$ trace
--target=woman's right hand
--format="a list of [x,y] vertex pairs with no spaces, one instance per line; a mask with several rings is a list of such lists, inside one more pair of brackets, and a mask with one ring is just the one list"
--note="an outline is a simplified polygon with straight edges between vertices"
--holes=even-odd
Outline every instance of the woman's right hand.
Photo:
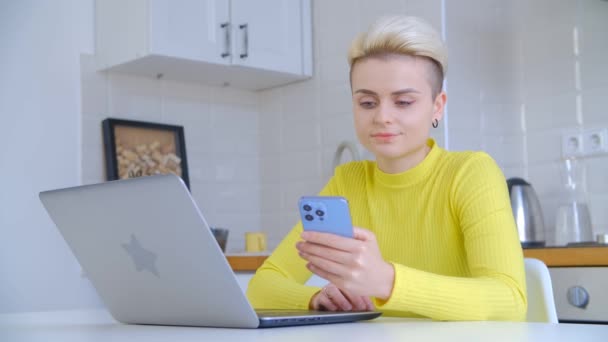
[[330,311],[374,311],[375,309],[374,305],[369,297],[351,295],[344,291],[342,291],[334,285],[330,283],[324,287],[312,297],[309,307],[313,310]]

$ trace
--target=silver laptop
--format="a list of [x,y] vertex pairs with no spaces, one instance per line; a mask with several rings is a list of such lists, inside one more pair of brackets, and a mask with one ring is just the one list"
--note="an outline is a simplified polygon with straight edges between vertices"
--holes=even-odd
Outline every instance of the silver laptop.
[[347,322],[376,318],[380,312],[325,312],[268,310],[255,312],[238,284],[233,272],[201,213],[182,180],[173,174],[137,178],[42,192],[39,198],[78,260],[111,314],[116,320],[124,323],[249,328]]

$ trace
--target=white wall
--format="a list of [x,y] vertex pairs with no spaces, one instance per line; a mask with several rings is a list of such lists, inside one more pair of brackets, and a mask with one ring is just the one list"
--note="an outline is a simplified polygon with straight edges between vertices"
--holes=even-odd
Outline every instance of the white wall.
[[0,6],[0,117],[3,128],[0,137],[0,253],[0,312],[72,308],[99,304],[97,297],[87,280],[80,276],[80,268],[38,200],[38,192],[59,187],[71,186],[80,182],[80,88],[79,53],[92,50],[92,1],[73,0],[51,1],[1,1]]
[[[260,142],[262,198],[262,225],[275,244],[288,232],[298,219],[296,203],[299,196],[316,193],[330,177],[332,156],[341,140],[356,141],[352,120],[346,53],[351,40],[377,18],[384,15],[404,14],[423,17],[440,31],[444,22],[449,55],[448,80],[448,136],[441,129],[431,133],[441,147],[449,144],[449,150],[485,150],[495,159],[507,177],[523,177],[531,182],[539,194],[548,231],[554,227],[561,187],[558,165],[561,158],[561,134],[566,130],[608,127],[608,116],[604,98],[608,90],[608,46],[605,34],[608,30],[608,3],[600,0],[461,0],[457,1],[387,0],[315,0],[313,6],[314,78],[308,81],[260,93],[260,126],[277,134],[263,135]],[[608,233],[608,155],[585,159],[586,197],[590,207],[594,233]],[[578,56],[574,52],[574,28],[578,31]],[[445,4],[445,18],[442,22],[442,3]]]
[[[544,214],[547,233],[551,232],[555,224],[557,208],[564,198],[560,180],[561,138],[563,133],[573,130],[608,127],[608,114],[605,103],[605,95],[608,91],[608,40],[605,35],[608,30],[608,2],[596,0],[511,0],[464,0],[457,2],[447,1],[447,39],[450,56],[448,78],[451,86],[449,90],[450,117],[449,132],[451,148],[458,149],[486,150],[496,159],[507,177],[522,177],[530,181],[539,195]],[[608,233],[608,155],[584,158],[585,197],[590,207],[594,233]]]
[[260,131],[258,126],[257,93],[230,88],[212,87],[190,83],[161,80],[116,73],[96,72],[93,55],[83,55],[81,59],[83,155],[82,168],[84,183],[96,183],[105,181],[105,169],[101,121],[108,117],[165,123],[184,126],[186,142],[186,153],[188,161],[190,186],[193,196],[210,225],[229,228],[227,252],[239,252],[244,250],[244,233],[248,231],[260,231],[259,148]]

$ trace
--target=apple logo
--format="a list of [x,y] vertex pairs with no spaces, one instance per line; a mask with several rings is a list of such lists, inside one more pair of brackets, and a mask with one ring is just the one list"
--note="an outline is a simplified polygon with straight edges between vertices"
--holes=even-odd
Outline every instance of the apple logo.
[[157,258],[156,254],[142,247],[140,243],[137,239],[133,233],[130,240],[129,244],[123,243],[121,245],[129,255],[133,261],[135,265],[136,270],[140,272],[146,270],[150,272],[156,276],[160,278],[158,271],[155,264]]

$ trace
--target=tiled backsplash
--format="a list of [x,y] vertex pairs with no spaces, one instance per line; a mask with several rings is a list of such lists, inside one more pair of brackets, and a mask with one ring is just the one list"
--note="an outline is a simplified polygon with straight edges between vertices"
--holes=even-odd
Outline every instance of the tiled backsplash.
[[[519,176],[525,178],[534,186],[540,197],[547,230],[553,229],[557,208],[562,194],[559,168],[562,134],[566,131],[608,127],[608,112],[600,94],[608,93],[608,44],[604,34],[608,31],[608,3],[601,1],[540,0],[536,1],[517,0],[508,2],[500,1],[465,0],[457,2],[446,2],[446,27],[450,61],[448,96],[450,120],[449,133],[451,149],[484,149],[495,158],[507,177]],[[608,183],[608,155],[585,158],[586,198],[590,207],[595,233],[608,233],[606,190],[602,185]]]
[[[531,2],[523,0],[509,1],[464,0],[457,2],[445,1],[445,28],[450,56],[448,76],[448,146],[450,150],[485,150],[494,157],[507,177],[522,177],[529,180],[540,195],[547,227],[554,226],[561,186],[558,164],[561,158],[561,134],[566,130],[608,126],[608,112],[599,97],[608,91],[608,64],[601,60],[608,56],[608,46],[600,33],[608,31],[608,3],[597,1],[546,0]],[[314,1],[315,78],[306,82],[264,92],[260,98],[260,127],[281,127],[280,133],[261,141],[261,155],[274,160],[290,159],[280,170],[278,178],[263,177],[262,203],[273,203],[273,197],[282,192],[283,209],[262,215],[262,225],[279,237],[285,234],[297,219],[295,204],[298,196],[317,192],[331,175],[331,163],[335,149],[341,140],[357,141],[352,124],[346,52],[353,37],[380,15],[401,14],[422,16],[440,30],[442,23],[442,1],[399,0],[369,1],[334,0],[330,1]],[[607,208],[608,156],[586,159],[587,199],[591,209],[595,233],[608,232]],[[296,185],[289,180],[291,171],[303,176],[302,170],[309,170],[308,180],[302,180]],[[446,147],[443,129],[431,132],[439,144]],[[297,129],[313,132],[306,146]],[[577,56],[573,51],[575,26],[580,40]],[[308,164],[318,164],[321,155],[321,175]],[[270,165],[262,165],[263,170],[270,169]]]
[[[296,203],[300,196],[317,193],[332,174],[331,164],[336,147],[343,140],[356,141],[352,120],[346,52],[352,38],[382,14],[405,14],[422,16],[439,29],[442,24],[442,0],[404,0],[341,0],[319,1],[313,2],[314,77],[307,81],[260,92],[251,92],[108,73],[95,73],[92,56],[82,56],[83,183],[99,182],[104,179],[100,121],[108,116],[184,125],[192,193],[211,225],[224,225],[232,230],[227,249],[231,251],[243,250],[243,232],[258,230],[268,232],[270,248],[274,247],[297,221]],[[439,144],[453,150],[485,150],[495,158],[507,177],[519,176],[528,179],[539,192],[548,226],[554,224],[560,186],[557,164],[561,157],[561,133],[566,130],[608,126],[608,112],[601,99],[608,91],[608,64],[603,61],[608,55],[608,46],[602,33],[608,32],[608,3],[600,1],[547,0],[530,2],[524,0],[510,1],[463,0],[458,2],[445,1],[445,27],[450,57],[448,76],[448,131],[444,122],[432,134]],[[608,156],[585,159],[587,194],[596,233],[608,231]],[[579,40],[578,55],[573,52],[574,26]]]
[[260,136],[257,93],[226,88],[219,88],[111,73],[96,73],[93,55],[82,55],[81,60],[82,94],[82,183],[95,183],[105,180],[101,121],[109,117],[174,124],[184,126],[190,179],[192,194],[210,225],[230,228],[228,251],[240,251],[244,249],[244,232],[260,230],[260,162],[259,154]]

